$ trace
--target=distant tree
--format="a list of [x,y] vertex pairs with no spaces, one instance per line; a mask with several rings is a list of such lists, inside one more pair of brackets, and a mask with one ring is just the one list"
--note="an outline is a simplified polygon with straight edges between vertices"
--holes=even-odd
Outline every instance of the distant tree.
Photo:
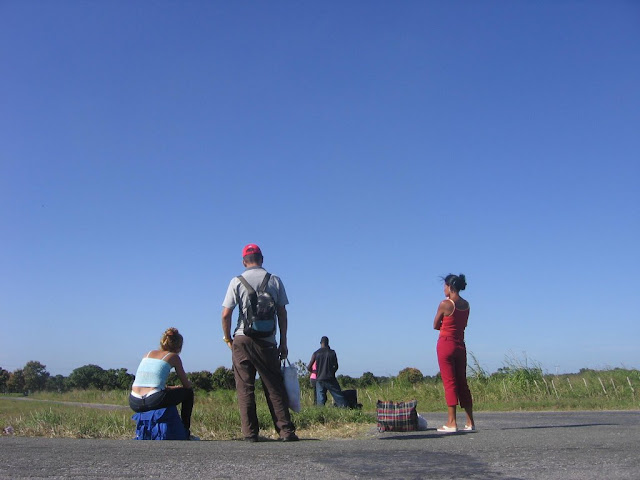
[[[233,371],[223,366],[220,366],[213,372],[212,377],[212,385],[213,389],[223,389],[232,390],[236,388],[235,381],[235,377]],[[258,388],[256,384],[256,389]]]
[[61,393],[68,390],[68,383],[67,378],[61,375],[57,375],[53,376],[49,376],[47,379],[46,390],[48,391]]
[[435,375],[431,376],[427,375],[425,375],[423,381],[432,384],[436,382],[436,381],[440,378]]
[[127,368],[121,368],[117,370],[117,374],[116,376],[118,389],[128,391],[126,390],[130,390],[132,385],[135,378],[133,374],[128,373]]
[[308,377],[310,373],[307,369],[307,364],[300,359],[293,364],[296,367],[299,379],[300,378],[306,378]]
[[10,376],[10,372],[0,367],[0,392],[6,392],[7,390],[7,384],[9,380]]
[[123,368],[117,369],[110,369],[103,371],[102,377],[103,385],[102,389],[111,390],[128,390],[130,389],[134,379],[134,375],[127,373],[127,369]]
[[378,384],[377,379],[373,373],[371,372],[364,372],[362,376],[360,377],[359,382],[358,382],[361,387],[366,387],[371,385]]
[[193,388],[206,391],[211,391],[213,388],[212,380],[212,376],[211,372],[205,371],[200,371],[198,372],[191,372],[187,373],[187,377],[192,384]]
[[347,389],[354,388],[358,386],[358,380],[350,376],[346,375],[339,375],[336,377],[338,381],[342,388]]
[[69,384],[72,388],[85,389],[93,388],[100,389],[104,389],[106,385],[105,371],[99,366],[90,364],[74,369],[69,377]]
[[414,384],[418,383],[422,381],[424,377],[420,370],[416,368],[411,367],[407,367],[399,372],[397,377],[398,381],[407,383]]
[[25,384],[25,389],[29,391],[40,391],[45,389],[49,374],[46,370],[46,366],[37,361],[29,361],[23,369],[24,380]]
[[25,391],[25,383],[23,371],[22,369],[18,369],[11,373],[7,382],[7,391],[15,393],[21,393]]
[[495,379],[499,379],[508,377],[510,373],[510,369],[507,367],[499,367],[498,370],[490,375],[490,378]]
[[175,371],[171,371],[169,375],[167,381],[167,385],[176,386],[182,386],[182,384],[177,374]]
[[108,369],[103,371],[101,376],[102,378],[102,385],[100,388],[104,390],[113,390],[117,389],[117,373],[115,369]]

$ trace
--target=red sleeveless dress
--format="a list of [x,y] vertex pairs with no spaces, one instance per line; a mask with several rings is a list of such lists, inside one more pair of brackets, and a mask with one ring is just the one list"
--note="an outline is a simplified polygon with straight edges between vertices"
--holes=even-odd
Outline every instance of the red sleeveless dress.
[[451,337],[455,340],[464,342],[464,332],[467,325],[470,311],[468,308],[465,310],[460,310],[455,307],[455,303],[450,300],[454,306],[454,310],[450,316],[444,316],[440,330],[440,337]]
[[448,406],[455,406],[459,404],[463,407],[472,407],[472,398],[466,378],[467,358],[464,340],[464,333],[467,325],[470,309],[460,310],[455,308],[455,303],[450,300],[454,305],[454,310],[452,314],[443,318],[437,345],[437,353],[439,366],[445,392],[445,399]]

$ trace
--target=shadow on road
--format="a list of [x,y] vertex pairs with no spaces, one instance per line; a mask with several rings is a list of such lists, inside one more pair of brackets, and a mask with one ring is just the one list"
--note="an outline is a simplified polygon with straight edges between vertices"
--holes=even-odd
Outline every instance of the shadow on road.
[[599,426],[619,426],[622,424],[610,423],[589,423],[587,424],[559,425],[533,426],[511,427],[498,428],[494,430],[515,430],[538,429],[546,429],[569,428],[577,428]]
[[406,440],[429,439],[435,439],[433,438],[441,439],[447,437],[474,434],[477,432],[464,431],[460,431],[453,433],[438,433],[434,430],[430,431],[432,432],[425,431],[425,433],[397,434],[388,434],[382,433],[378,439],[383,440]]

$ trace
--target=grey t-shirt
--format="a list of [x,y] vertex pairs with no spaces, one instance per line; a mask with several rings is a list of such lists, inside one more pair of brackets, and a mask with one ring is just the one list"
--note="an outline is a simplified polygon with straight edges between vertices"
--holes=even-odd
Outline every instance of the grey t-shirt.
[[[232,310],[238,305],[240,305],[238,316],[237,326],[234,335],[243,335],[244,321],[249,303],[248,292],[242,283],[235,276],[230,282],[222,306]],[[289,303],[284,286],[280,278],[272,274],[266,288],[266,290],[273,298],[277,306],[284,306]],[[257,291],[267,272],[263,267],[249,267],[241,274],[253,288]],[[275,331],[273,336],[264,338],[263,340],[276,344]]]

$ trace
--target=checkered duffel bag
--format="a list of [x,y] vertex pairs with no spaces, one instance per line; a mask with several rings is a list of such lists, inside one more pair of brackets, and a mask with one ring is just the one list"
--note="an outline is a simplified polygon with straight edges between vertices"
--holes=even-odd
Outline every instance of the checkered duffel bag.
[[417,404],[417,400],[412,400],[408,402],[386,402],[377,400],[377,425],[380,432],[392,431],[399,432],[414,431],[418,430],[418,417],[416,409]]

